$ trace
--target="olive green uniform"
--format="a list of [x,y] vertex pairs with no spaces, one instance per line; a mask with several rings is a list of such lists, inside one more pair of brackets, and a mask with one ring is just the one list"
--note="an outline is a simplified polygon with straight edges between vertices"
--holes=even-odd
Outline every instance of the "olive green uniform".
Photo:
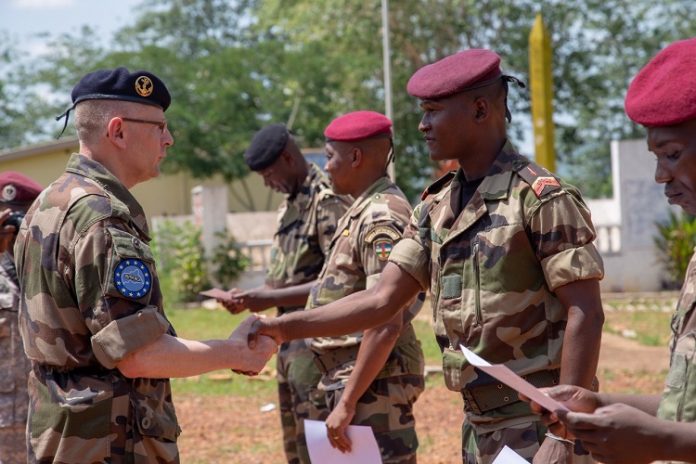
[[25,350],[32,364],[28,387],[30,398],[28,424],[29,462],[90,463],[178,463],[179,459],[176,441],[180,431],[175,413],[168,379],[127,378],[115,367],[120,360],[167,334],[175,336],[174,330],[164,314],[155,263],[148,243],[150,239],[145,215],[140,205],[121,182],[100,164],[82,155],[73,154],[64,174],[46,189],[29,210],[15,243],[15,258],[22,291],[20,302],[20,328]]
[[[329,245],[339,219],[346,211],[350,203],[347,198],[334,194],[325,176],[316,165],[310,164],[308,175],[296,194],[286,198],[279,208],[278,228],[275,234],[271,251],[271,265],[267,271],[266,284],[273,288],[285,288],[310,282],[316,279],[324,263]],[[280,412],[285,453],[289,464],[310,464],[304,433],[304,419],[323,420],[329,415],[323,392],[316,388],[321,375],[313,361],[313,356],[304,339],[282,343],[277,356],[277,374]],[[303,309],[303,307],[279,307],[279,315]]]
[[[395,243],[400,240],[411,213],[411,208],[403,193],[387,177],[381,177],[358,198],[341,219],[331,244],[330,252],[316,286],[312,290],[307,305],[308,310],[322,306],[372,286],[377,282]],[[357,403],[353,424],[370,426],[375,434],[384,463],[415,463],[418,444],[412,407],[424,387],[423,373],[424,360],[419,341],[415,337],[411,321],[421,306],[424,297],[422,293],[405,311],[402,332],[384,367]],[[327,401],[333,409],[340,399],[346,382],[354,370],[362,332],[339,337],[323,337],[313,339],[311,346],[317,357],[317,363],[322,371],[321,388],[327,392]]]
[[503,150],[476,189],[465,197],[466,182],[461,171],[448,174],[426,190],[423,201],[416,207],[404,239],[396,245],[389,259],[414,277],[424,290],[430,288],[436,337],[443,354],[443,371],[448,388],[463,395],[466,416],[462,434],[463,460],[467,463],[490,463],[505,444],[529,460],[535,454],[543,438],[544,430],[526,403],[517,400],[517,394],[467,363],[458,346],[462,344],[491,363],[503,363],[538,386],[550,386],[558,380],[567,313],[554,291],[558,287],[578,280],[602,278],[602,261],[593,243],[595,236],[588,209],[576,189],[563,183],[523,156]]

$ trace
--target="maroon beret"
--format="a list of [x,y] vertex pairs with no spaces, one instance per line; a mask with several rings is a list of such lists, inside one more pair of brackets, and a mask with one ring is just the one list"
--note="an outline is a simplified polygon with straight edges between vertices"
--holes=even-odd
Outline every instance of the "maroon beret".
[[494,80],[502,76],[500,65],[500,58],[495,52],[485,49],[468,49],[446,57],[434,63],[422,67],[413,74],[407,85],[407,92],[412,96],[423,99],[437,99],[489,84]]
[[392,121],[381,113],[370,111],[355,111],[338,117],[329,124],[323,132],[327,140],[344,141],[350,141],[361,140],[383,134],[391,134]]
[[644,126],[666,126],[673,125],[696,118],[696,81],[694,77],[696,73],[696,38],[674,42],[663,49],[642,68],[630,84],[625,98],[625,110],[630,119]]
[[0,203],[11,204],[18,204],[33,202],[43,189],[41,185],[28,177],[18,172],[12,171],[5,171],[0,173]]

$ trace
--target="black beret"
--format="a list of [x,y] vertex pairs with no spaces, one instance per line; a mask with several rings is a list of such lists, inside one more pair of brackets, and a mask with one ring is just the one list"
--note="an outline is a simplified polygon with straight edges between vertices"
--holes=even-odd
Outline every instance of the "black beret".
[[245,161],[251,170],[258,171],[265,169],[274,163],[283,151],[289,139],[290,133],[284,124],[273,124],[263,128],[254,135],[250,145],[244,154]]
[[160,79],[150,72],[142,71],[129,72],[124,66],[114,69],[104,69],[95,71],[84,76],[73,89],[71,94],[73,106],[84,100],[104,99],[121,100],[152,105],[166,110],[171,102],[171,96],[166,86]]

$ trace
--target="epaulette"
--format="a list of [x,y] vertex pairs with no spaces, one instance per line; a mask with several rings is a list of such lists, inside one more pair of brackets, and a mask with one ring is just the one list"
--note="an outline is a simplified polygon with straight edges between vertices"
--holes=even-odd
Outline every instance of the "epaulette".
[[562,188],[560,183],[557,178],[546,169],[535,163],[529,162],[515,167],[518,174],[525,182],[529,184],[537,197],[541,198],[550,193]]
[[426,188],[421,195],[421,201],[425,200],[426,197],[430,195],[438,192],[454,178],[456,171],[454,170],[448,172]]

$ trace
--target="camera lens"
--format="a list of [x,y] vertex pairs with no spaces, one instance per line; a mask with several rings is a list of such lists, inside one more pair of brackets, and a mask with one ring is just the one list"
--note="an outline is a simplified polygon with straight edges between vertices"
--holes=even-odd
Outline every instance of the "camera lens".
[[23,212],[17,211],[13,211],[9,216],[6,220],[5,219],[4,225],[10,225],[14,226],[17,230],[19,230],[23,217],[24,219],[25,213]]

